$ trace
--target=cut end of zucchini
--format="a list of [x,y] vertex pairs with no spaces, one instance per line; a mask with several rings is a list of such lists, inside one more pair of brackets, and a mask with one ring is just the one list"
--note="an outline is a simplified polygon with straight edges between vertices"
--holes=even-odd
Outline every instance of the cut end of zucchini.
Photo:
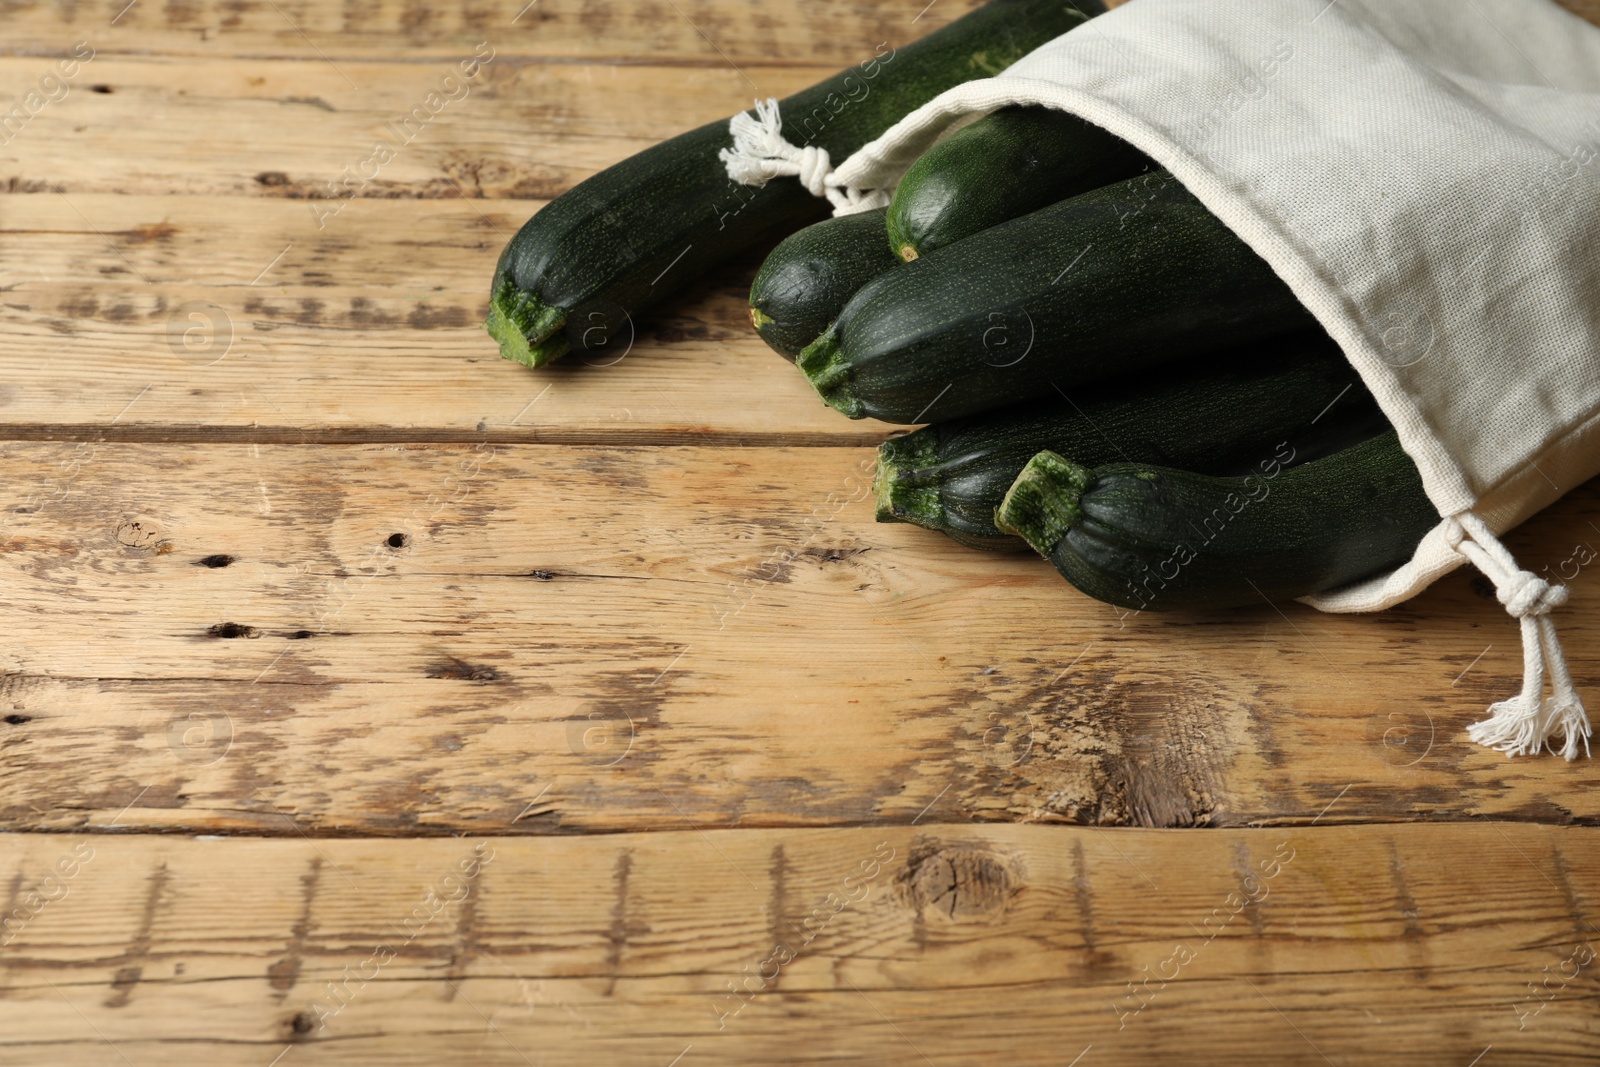
[[852,419],[863,418],[865,413],[861,401],[848,393],[847,387],[851,374],[849,364],[838,346],[835,330],[831,327],[814,342],[805,348],[796,359],[796,364],[826,404]]
[[1080,505],[1082,494],[1093,484],[1094,476],[1090,470],[1051,451],[1042,451],[1033,457],[1018,476],[995,513],[996,526],[1002,531],[1021,537],[1039,554],[1048,557],[1062,538],[1083,517]]
[[937,462],[937,444],[929,430],[920,430],[905,436],[888,440],[879,446],[874,486],[876,505],[875,517],[878,522],[904,522],[930,529],[942,529],[942,514],[937,476],[931,470]]
[[509,278],[503,281],[491,300],[490,314],[485,324],[487,330],[497,342],[504,358],[535,368],[541,367],[564,355],[568,349],[567,339],[558,332],[566,322],[567,310],[545,305],[532,294],[519,290]]
[[919,258],[918,252],[910,243],[901,245],[898,249],[898,254],[902,261],[906,262],[910,262]]

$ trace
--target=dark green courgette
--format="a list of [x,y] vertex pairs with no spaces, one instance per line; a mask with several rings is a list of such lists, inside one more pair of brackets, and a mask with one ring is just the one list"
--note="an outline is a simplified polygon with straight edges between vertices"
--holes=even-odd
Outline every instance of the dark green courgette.
[[1073,585],[1095,599],[1137,610],[1213,609],[1294,598],[1329,590],[1391,569],[1409,560],[1421,538],[1441,520],[1424,492],[1418,471],[1392,431],[1301,466],[1283,469],[1281,455],[1265,460],[1255,474],[1244,477],[1217,477],[1141,464],[1115,464],[1092,470],[1046,450],[1028,462],[996,514],[1000,526],[1023,537]]
[[[629,319],[715,265],[772,236],[787,233],[827,215],[828,206],[792,178],[777,179],[758,189],[731,182],[718,151],[733,145],[727,119],[670,139],[596,174],[545,206],[513,237],[499,259],[491,289],[488,328],[506,358],[538,367],[573,349],[607,344]],[[952,85],[995,74],[1039,46],[1106,9],[1099,0],[992,0],[982,7],[904,48],[884,52],[780,103],[785,136],[792,144],[825,148],[836,164],[905,115]]]
[[792,360],[836,319],[850,298],[865,284],[900,262],[884,244],[885,209],[879,209],[822,220],[793,234],[780,243],[766,259],[753,281],[749,299],[751,320],[761,337],[776,351]]
[[896,189],[885,223],[891,249],[906,261],[1061,200],[1158,168],[1152,160],[1109,132],[1067,112],[1041,106],[1011,106],[992,113],[928,149],[907,172]]
[[1143,382],[1112,381],[959,420],[929,426],[880,445],[875,483],[878,521],[906,522],[943,532],[968,547],[1025,551],[1027,543],[996,528],[994,511],[1029,460],[1041,451],[1054,451],[1087,468],[1120,461],[1156,464],[1209,474],[1250,474],[1285,441],[1294,449],[1293,463],[1307,462],[1385,431],[1389,424],[1336,345],[1323,334],[1303,334],[1262,342],[1258,352],[1238,358],[1230,353],[1213,366]]
[[941,421],[1045,394],[1055,384],[1064,389],[1229,347],[1315,324],[1273,270],[1166,172],[1156,172],[1074,197],[963,239],[877,277],[853,297],[834,325],[796,360],[826,403],[854,419],[867,416],[893,422]]

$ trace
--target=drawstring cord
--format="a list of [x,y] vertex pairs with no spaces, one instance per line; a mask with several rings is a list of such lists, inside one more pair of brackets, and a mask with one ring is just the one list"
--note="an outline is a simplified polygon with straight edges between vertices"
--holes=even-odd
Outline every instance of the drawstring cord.
[[812,195],[830,200],[837,215],[850,214],[888,206],[890,198],[884,190],[865,190],[844,186],[837,180],[827,150],[817,146],[796,147],[782,137],[782,120],[777,99],[755,102],[756,117],[742,111],[731,119],[729,128],[734,140],[733,148],[720,150],[719,157],[725,164],[730,180],[759,188],[775,177],[795,176]]
[[[1567,587],[1552,584],[1518,567],[1514,558],[1476,514],[1464,512],[1447,520],[1446,540],[1490,579],[1508,613],[1519,620],[1524,656],[1524,682],[1520,695],[1491,705],[1488,718],[1468,727],[1470,739],[1513,756],[1535,754],[1549,746],[1558,735],[1565,739],[1557,753],[1569,761],[1577,757],[1580,741],[1585,755],[1589,755],[1590,722],[1574,686],[1550,612],[1568,600]],[[1544,697],[1544,682],[1547,671],[1551,681],[1551,696]]]

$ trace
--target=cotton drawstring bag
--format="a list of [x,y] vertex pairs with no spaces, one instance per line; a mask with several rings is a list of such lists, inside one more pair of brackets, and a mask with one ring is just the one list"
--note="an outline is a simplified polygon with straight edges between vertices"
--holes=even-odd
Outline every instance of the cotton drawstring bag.
[[1481,568],[1522,630],[1524,688],[1467,730],[1474,740],[1515,756],[1551,748],[1569,760],[1589,748],[1590,725],[1569,673],[1552,616],[1568,592],[1520,566],[1496,538],[1600,471],[1600,30],[1546,0],[1135,0],[1050,41],[994,78],[958,85],[917,110],[836,167],[822,150],[787,143],[775,100],[733,119],[734,148],[723,153],[731,178],[751,185],[793,174],[842,214],[884,206],[898,178],[939,137],[1006,104],[1037,104],[1069,111],[1122,137],[1164,166],[1275,270],[1341,347],[1394,426],[1441,518],[1407,563],[1389,574],[1303,600],[1330,613],[1377,611],[1408,599],[1465,561]]

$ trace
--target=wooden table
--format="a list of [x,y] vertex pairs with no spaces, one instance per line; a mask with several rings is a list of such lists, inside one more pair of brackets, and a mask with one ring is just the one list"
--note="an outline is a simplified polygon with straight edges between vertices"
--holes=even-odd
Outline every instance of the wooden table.
[[[551,0],[499,3],[91,0],[6,4],[0,99],[24,107],[0,154],[0,459],[6,546],[0,560],[1,1064],[939,1064],[1568,1064],[1600,1058],[1600,771],[1592,760],[1506,759],[1466,742],[1463,727],[1519,684],[1518,634],[1481,580],[1461,571],[1410,603],[1373,617],[1323,616],[1301,606],[1129,620],[1072,592],[1041,560],[973,554],[923,530],[874,523],[866,488],[882,425],[841,420],[749,332],[742,303],[756,258],[711,279],[641,326],[625,358],[532,371],[501,360],[481,328],[494,256],[541,202],[615,159],[938,27],[974,4],[883,1]],[[1508,537],[1526,566],[1553,570],[1600,536],[1591,483]],[[1600,701],[1600,571],[1581,569],[1559,622],[1581,689]],[[402,138],[393,125],[437,91],[456,93]],[[483,41],[494,55],[465,86],[444,81]]]

